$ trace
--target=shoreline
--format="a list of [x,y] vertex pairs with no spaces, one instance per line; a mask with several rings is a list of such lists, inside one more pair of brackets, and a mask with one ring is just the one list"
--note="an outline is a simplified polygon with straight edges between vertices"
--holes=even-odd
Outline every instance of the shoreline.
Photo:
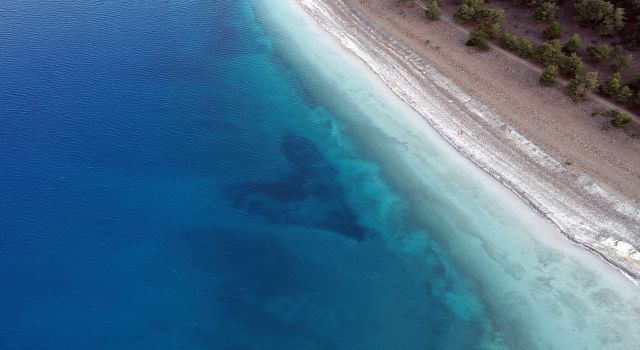
[[351,0],[326,1],[322,0],[296,0],[327,32],[361,60],[398,96],[414,110],[453,147],[520,197],[554,224],[568,239],[592,252],[622,272],[636,284],[640,286],[640,254],[634,247],[640,246],[640,211],[632,200],[625,198],[579,170],[575,170],[550,155],[493,112],[492,108],[468,94],[447,76],[443,75],[434,64],[402,43],[392,34],[387,32],[358,5]]

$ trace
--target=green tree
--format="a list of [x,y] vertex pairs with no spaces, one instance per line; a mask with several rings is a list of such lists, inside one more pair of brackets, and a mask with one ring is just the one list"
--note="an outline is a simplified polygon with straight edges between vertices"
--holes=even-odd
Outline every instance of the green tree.
[[625,52],[625,50],[623,46],[618,44],[617,45],[613,45],[611,48],[611,54],[609,54],[613,57],[617,57],[623,55]]
[[493,23],[488,27],[486,31],[488,32],[489,37],[494,38],[500,38],[500,37],[504,31],[505,32],[500,23]]
[[483,0],[465,0],[456,11],[453,15],[454,20],[461,22],[466,22],[474,18],[478,11],[483,5]]
[[550,22],[556,18],[556,14],[558,7],[554,2],[544,2],[537,7],[534,11],[533,16],[536,20]]
[[563,58],[565,57],[561,47],[560,41],[556,39],[557,40],[551,40],[543,43],[535,49],[534,56],[539,62],[546,66],[552,64],[558,66],[562,63]]
[[564,58],[562,63],[560,67],[562,73],[570,77],[573,77],[580,72],[585,71],[585,66],[582,60],[575,54],[577,53],[572,53],[571,55]]
[[441,15],[442,12],[437,1],[438,0],[431,0],[426,4],[425,15],[426,17],[433,20],[438,19]]
[[543,30],[542,35],[544,38],[549,39],[556,39],[560,37],[561,33],[561,27],[559,22],[555,21],[554,21],[550,23],[548,27]]
[[575,20],[584,25],[592,25],[602,36],[610,36],[621,30],[625,24],[625,12],[623,8],[615,8],[613,4],[605,0],[574,0],[573,2],[575,13]]
[[604,94],[609,96],[613,98],[620,103],[627,103],[633,95],[633,92],[629,86],[621,84],[621,76],[619,72],[617,72],[612,74],[610,78],[605,81],[601,84],[600,89]]
[[522,3],[529,7],[535,7],[540,5],[544,2],[548,2],[550,0],[515,0],[516,3],[519,3],[518,2],[522,4]]
[[572,99],[576,102],[582,101],[597,85],[597,72],[593,72],[581,71],[573,78],[568,83],[566,88],[568,93]]
[[505,17],[505,13],[503,9],[495,8],[484,7],[480,6],[476,11],[479,23],[483,27],[487,29],[492,25],[501,23]]
[[539,83],[544,86],[550,86],[554,84],[557,76],[558,71],[558,67],[554,65],[547,65],[542,72],[541,75],[539,79]]
[[575,13],[575,18],[579,23],[586,24],[597,24],[601,22],[606,18],[614,13],[614,6],[610,2],[603,0],[574,0],[573,2]]
[[612,13],[608,13],[601,22],[596,25],[596,29],[600,35],[605,36],[611,36],[623,29],[625,22],[625,12],[623,8],[615,8]]
[[620,128],[627,124],[631,122],[631,119],[627,113],[621,112],[617,110],[612,110],[607,113],[608,115],[611,119],[610,121],[611,125],[617,128]]
[[614,31],[614,27],[613,18],[610,16],[608,16],[600,23],[595,28],[598,33],[603,36],[609,36],[613,35]]
[[591,46],[587,47],[587,53],[592,60],[596,62],[600,62],[603,61],[609,57],[613,50],[609,45],[605,44],[600,44],[602,45]]
[[469,33],[468,39],[465,44],[467,46],[472,46],[482,51],[485,51],[489,49],[489,45],[487,41],[488,34],[477,27],[476,29]]
[[516,52],[519,54],[524,57],[531,57],[534,52],[534,47],[531,41],[525,38],[518,38],[516,44]]
[[502,29],[498,37],[498,41],[500,45],[504,48],[514,52],[523,57],[529,57],[533,54],[534,50],[534,46],[529,40],[525,38],[521,38],[514,34],[508,32]]
[[631,83],[630,84],[633,88],[634,89],[639,91],[640,93],[640,75],[636,75],[631,79]]
[[628,68],[633,64],[634,59],[632,54],[627,53],[620,55],[616,56],[614,63],[611,64],[610,68],[617,72],[622,72]]
[[611,20],[613,25],[613,31],[609,33],[606,34],[608,35],[612,35],[620,31],[624,28],[626,19],[625,16],[625,12],[624,8],[619,7],[617,8],[616,8]]
[[562,50],[568,53],[577,53],[580,49],[582,46],[582,42],[581,38],[579,34],[573,34],[569,39],[564,45]]
[[508,50],[515,50],[517,46],[518,37],[516,35],[503,30],[500,34],[498,38],[499,45]]
[[629,86],[625,85],[621,87],[620,87],[613,96],[616,101],[623,104],[625,104],[630,101],[628,100],[632,97],[633,93]]
[[606,80],[601,84],[600,89],[605,95],[613,97],[618,91],[620,89],[621,85],[621,77],[620,73],[617,72],[612,74],[610,78]]
[[476,10],[472,7],[468,5],[463,3],[454,13],[453,16],[454,20],[458,21],[459,22],[464,22],[468,21],[472,19],[476,12]]

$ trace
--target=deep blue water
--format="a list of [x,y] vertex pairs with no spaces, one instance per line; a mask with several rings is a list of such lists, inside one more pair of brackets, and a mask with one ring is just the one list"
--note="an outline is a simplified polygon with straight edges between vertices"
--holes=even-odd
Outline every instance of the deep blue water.
[[[394,227],[398,232],[423,230],[404,219],[402,195],[380,176],[380,165],[361,152],[357,141],[343,132],[341,116],[306,88],[302,74],[285,62],[247,1],[60,1],[53,2],[11,1],[0,6],[0,349],[383,349],[468,348],[483,335],[477,319],[461,319],[443,301],[443,293],[455,283],[466,283],[436,241],[427,241],[425,254],[405,256],[385,243],[386,226],[378,208],[394,203]],[[361,197],[357,189],[364,183],[376,185],[384,196]],[[350,176],[356,169],[362,176]]]

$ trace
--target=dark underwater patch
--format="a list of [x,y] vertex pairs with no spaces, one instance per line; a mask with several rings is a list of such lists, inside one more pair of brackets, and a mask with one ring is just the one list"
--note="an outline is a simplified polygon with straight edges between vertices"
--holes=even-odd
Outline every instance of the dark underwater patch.
[[297,225],[332,231],[353,239],[362,240],[366,234],[366,229],[357,222],[357,216],[346,200],[343,189],[339,184],[337,177],[338,173],[337,169],[327,161],[315,145],[306,138],[290,134],[282,136],[281,145],[282,152],[292,166],[289,172],[273,181],[265,182],[251,182],[232,185],[225,188],[224,194],[234,208],[239,209],[251,215],[261,217],[272,224],[285,225]]

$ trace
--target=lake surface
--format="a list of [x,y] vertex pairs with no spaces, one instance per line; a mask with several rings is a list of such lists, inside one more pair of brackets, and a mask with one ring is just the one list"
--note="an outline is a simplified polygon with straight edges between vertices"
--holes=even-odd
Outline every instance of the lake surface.
[[449,349],[636,348],[640,326],[637,289],[614,270],[565,241],[554,228],[504,188],[452,150],[363,67],[327,37],[287,1],[60,1],[52,2],[16,1],[0,5],[0,316],[0,349]]

